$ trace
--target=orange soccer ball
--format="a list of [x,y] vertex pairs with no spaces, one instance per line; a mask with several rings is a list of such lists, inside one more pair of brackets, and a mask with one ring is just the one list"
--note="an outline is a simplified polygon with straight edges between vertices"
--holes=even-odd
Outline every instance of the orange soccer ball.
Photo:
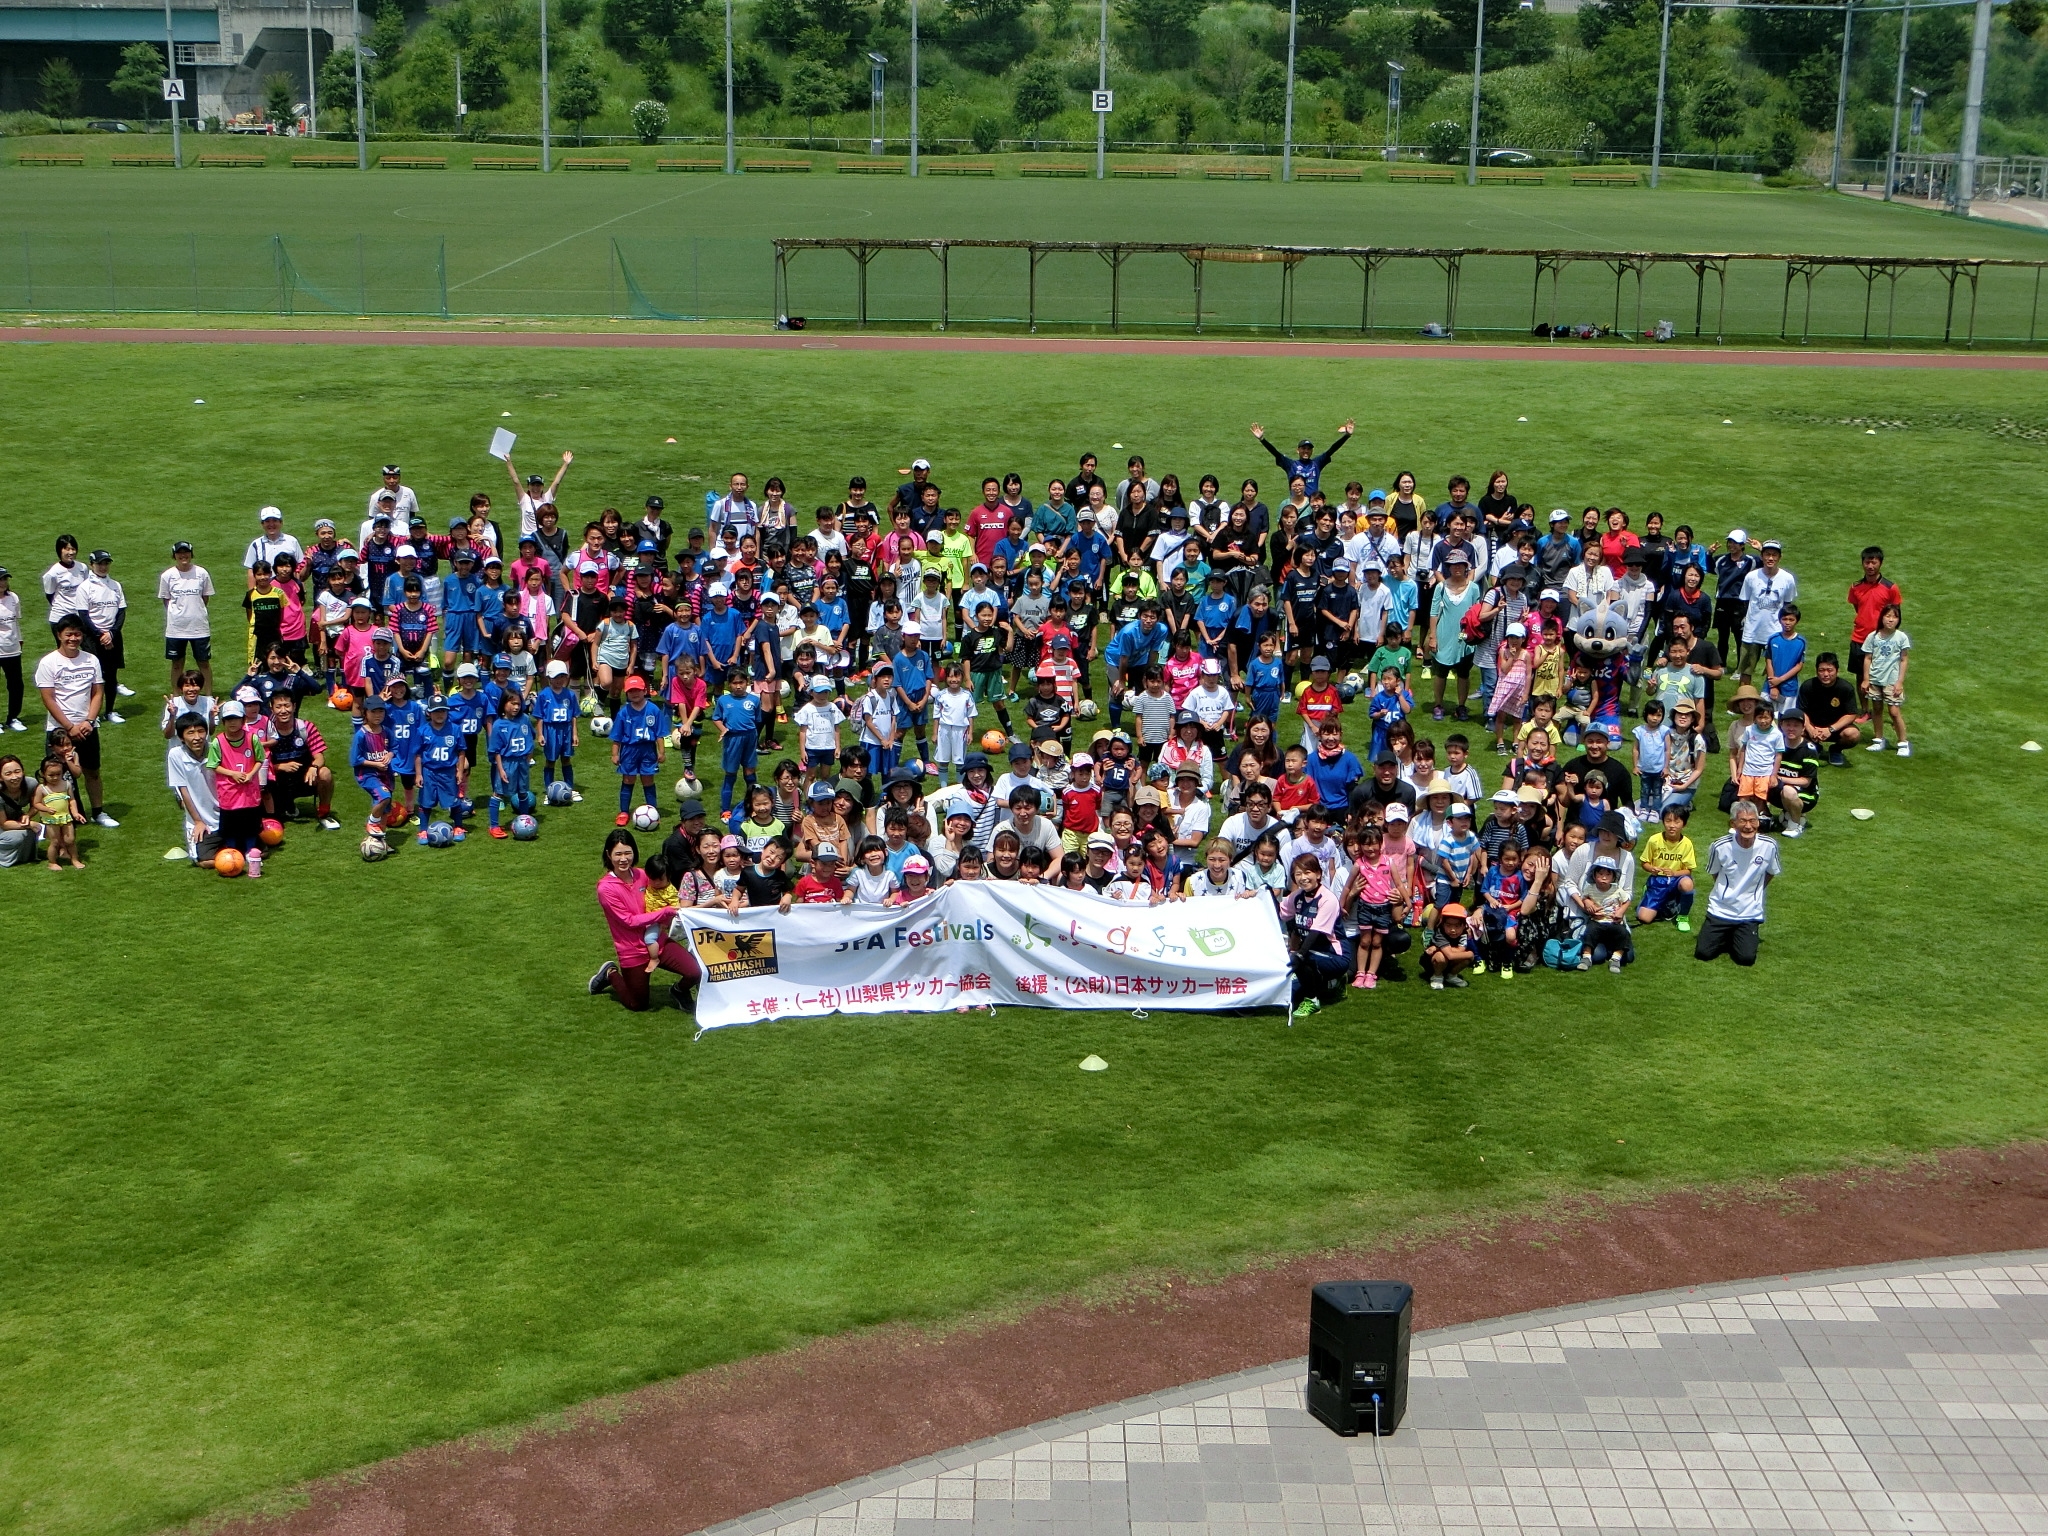
[[1007,749],[1008,738],[1001,730],[991,729],[984,734],[979,742],[984,753],[1001,753]]
[[284,829],[282,823],[275,819],[267,818],[262,821],[258,839],[267,847],[278,847],[284,840]]
[[394,801],[387,809],[383,818],[384,825],[389,829],[395,829],[405,826],[410,818],[410,813]]
[[246,870],[246,860],[240,852],[232,849],[223,849],[216,854],[213,864],[214,871],[223,878],[232,878],[243,874]]
[[344,711],[352,710],[355,700],[351,692],[344,688],[338,688],[330,695],[329,704],[332,709]]

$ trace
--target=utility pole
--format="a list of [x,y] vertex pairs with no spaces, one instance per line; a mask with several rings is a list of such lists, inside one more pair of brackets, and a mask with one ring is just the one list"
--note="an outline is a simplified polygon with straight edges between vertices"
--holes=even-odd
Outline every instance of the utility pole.
[[165,96],[169,108],[172,131],[174,168],[182,168],[179,102],[169,83],[177,80],[175,43],[170,0],[165,0],[166,74]]
[[306,0],[306,42],[308,77],[308,137],[318,137],[318,116],[317,75],[315,67],[315,50],[312,0]]
[[1911,6],[1908,0],[1902,13],[1895,85],[1894,108],[1892,117],[1883,200],[1887,202],[1893,200],[1898,152],[1898,144],[1907,68]]
[[917,0],[911,0],[910,129],[909,175],[914,178],[918,175],[918,138],[919,40]]
[[1653,135],[1653,150],[1650,174],[1650,186],[1653,190],[1659,185],[1661,166],[1661,149],[1667,93],[1669,47],[1672,9],[1671,0],[1665,0],[1662,11],[1658,80]]
[[547,0],[540,0],[539,9],[541,167],[543,173],[551,172],[550,90],[549,71],[547,15]]
[[365,53],[360,34],[360,0],[352,0],[352,48],[354,55],[355,122],[358,151],[358,171],[368,171],[367,158],[364,100],[363,61]]
[[1283,153],[1282,182],[1291,181],[1291,156],[1294,104],[1298,0],[1290,0],[1286,87],[1283,132]]
[[725,9],[724,57],[725,69],[725,175],[735,174],[733,43],[733,0],[726,0]]
[[1108,113],[1102,110],[1101,98],[1107,91],[1107,32],[1108,0],[1101,0],[1100,11],[1099,72],[1096,111],[1097,125],[1097,180],[1106,179],[1106,126]]
[[1953,211],[1967,217],[1974,196],[1993,0],[1977,0],[1972,40],[1963,128],[1955,180],[1951,195]]
[[1477,157],[1479,130],[1481,91],[1481,79],[1483,64],[1483,33],[1485,13],[1485,0],[1479,0],[1475,27],[1474,54],[1474,71],[1468,151],[1468,185],[1476,185]]
[[1846,127],[1846,102],[1849,80],[1853,17],[1853,0],[1843,0],[1843,27],[1837,103],[1829,185],[1831,190],[1839,190],[1842,159],[1842,142]]

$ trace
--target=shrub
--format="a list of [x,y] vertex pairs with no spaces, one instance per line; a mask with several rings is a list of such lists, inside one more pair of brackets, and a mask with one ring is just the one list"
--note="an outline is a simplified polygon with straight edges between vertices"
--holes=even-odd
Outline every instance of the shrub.
[[55,56],[46,61],[37,77],[38,102],[43,112],[54,118],[70,118],[78,115],[83,82],[76,68],[67,57]]
[[663,102],[649,99],[637,102],[631,110],[630,116],[633,129],[643,144],[655,144],[668,127],[670,118],[669,109]]
[[984,114],[976,117],[970,126],[969,136],[977,152],[985,154],[994,152],[1002,138],[1002,123],[992,115]]
[[1447,119],[1439,119],[1426,124],[1423,133],[1423,139],[1430,161],[1442,164],[1453,163],[1466,155],[1469,142],[1469,124]]

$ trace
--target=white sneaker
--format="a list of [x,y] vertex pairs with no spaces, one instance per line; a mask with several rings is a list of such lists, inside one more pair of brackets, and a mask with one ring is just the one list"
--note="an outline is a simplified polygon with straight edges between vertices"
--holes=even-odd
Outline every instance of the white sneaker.
[[1782,835],[1789,839],[1795,839],[1803,836],[1805,828],[1804,821],[1788,822]]
[[94,815],[92,819],[97,825],[107,829],[115,829],[119,827],[120,823],[103,810]]
[[134,690],[125,684],[118,684],[116,691],[118,696],[123,697],[130,697],[134,696]]
[[1620,975],[1623,969],[1623,957],[1618,953],[1610,957],[1608,968],[1611,974]]
[[13,732],[25,732],[27,728],[18,717],[7,722],[7,729]]
[[1912,754],[1910,743],[1905,741],[1901,741],[1897,749],[1897,755],[1902,758],[1910,758]]
[[340,821],[329,814],[321,818],[318,824],[321,829],[327,831],[339,831],[341,827]]
[[113,724],[125,724],[125,718],[117,712],[110,711],[105,717],[108,723]]
[[584,798],[578,791],[572,789],[571,794],[571,803],[582,803]]
[[1887,751],[1887,745],[1883,737],[1878,737],[1872,741],[1866,749],[1867,751],[1881,753]]
[[1444,990],[1444,981],[1442,977],[1438,976],[1432,976],[1429,981],[1429,987],[1433,990],[1441,991]]

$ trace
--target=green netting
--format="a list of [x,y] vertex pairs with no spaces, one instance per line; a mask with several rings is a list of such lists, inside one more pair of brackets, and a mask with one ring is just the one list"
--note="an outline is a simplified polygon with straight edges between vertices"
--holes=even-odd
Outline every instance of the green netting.
[[618,238],[612,242],[612,258],[619,280],[609,313],[637,318],[764,320],[774,315],[772,242],[758,239],[690,236],[671,240]]
[[0,239],[0,310],[72,313],[149,313],[448,315],[443,243],[440,239],[394,240],[363,236],[321,241],[273,236],[254,241],[189,233],[147,237],[123,235],[49,235],[25,233]]

